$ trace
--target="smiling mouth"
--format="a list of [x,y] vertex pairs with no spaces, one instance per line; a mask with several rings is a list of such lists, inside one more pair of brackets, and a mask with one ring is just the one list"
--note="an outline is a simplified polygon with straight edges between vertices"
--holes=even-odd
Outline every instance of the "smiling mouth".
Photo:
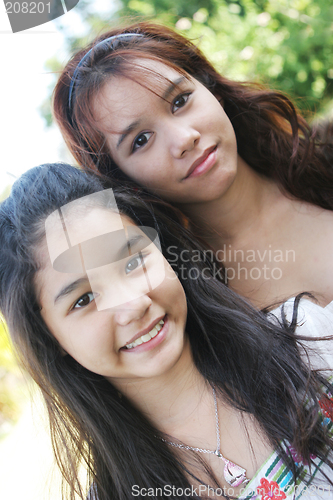
[[141,344],[149,342],[152,338],[156,337],[159,332],[162,328],[164,324],[164,319],[161,319],[149,332],[143,335],[138,338],[133,342],[126,345],[122,348],[131,349]]

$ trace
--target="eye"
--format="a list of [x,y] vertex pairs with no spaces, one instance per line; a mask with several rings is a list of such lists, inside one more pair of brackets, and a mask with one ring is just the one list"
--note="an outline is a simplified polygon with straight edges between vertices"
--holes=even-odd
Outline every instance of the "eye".
[[143,264],[144,258],[142,254],[140,253],[130,260],[126,265],[125,269],[125,273],[128,274],[133,271],[137,268]]
[[190,97],[191,93],[185,93],[177,96],[172,103],[172,113],[176,112],[179,109],[185,106],[185,105],[188,101]]
[[133,152],[147,144],[150,138],[153,134],[153,132],[143,132],[145,133],[140,133],[135,139],[133,143],[132,150]]
[[75,303],[72,308],[73,309],[77,309],[82,308],[88,305],[94,300],[95,296],[96,295],[92,292],[88,292],[81,296]]

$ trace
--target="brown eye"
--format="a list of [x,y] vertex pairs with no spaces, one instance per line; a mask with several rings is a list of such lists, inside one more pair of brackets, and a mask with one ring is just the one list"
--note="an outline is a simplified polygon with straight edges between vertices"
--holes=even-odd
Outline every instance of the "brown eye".
[[141,133],[134,139],[132,150],[133,152],[147,144],[150,138],[153,134],[152,132],[143,132],[145,133]]
[[76,309],[84,307],[88,305],[94,300],[94,295],[92,291],[81,296],[74,305],[72,309]]
[[172,104],[172,112],[174,113],[178,109],[184,107],[188,100],[190,96],[189,92],[185,94],[182,94],[176,97]]

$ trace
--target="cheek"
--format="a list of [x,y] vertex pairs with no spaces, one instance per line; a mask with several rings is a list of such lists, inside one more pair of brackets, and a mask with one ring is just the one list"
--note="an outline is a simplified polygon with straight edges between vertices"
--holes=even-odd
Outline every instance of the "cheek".
[[139,184],[145,184],[146,179],[150,179],[152,172],[149,172],[149,168],[146,167],[152,163],[147,159],[147,155],[142,155],[142,158],[138,157],[134,155],[129,157],[124,160],[112,154],[112,152],[109,148],[110,156],[115,162],[119,170],[124,174],[131,179],[135,181]]
[[53,316],[48,309],[42,299],[41,302],[42,307],[40,313],[40,314],[47,328],[60,347],[60,349],[67,351],[66,346],[66,337],[63,333],[63,329],[61,323],[61,322],[57,316]]
[[108,340],[96,323],[95,326],[90,329],[86,328],[86,330],[69,334],[67,344],[69,349],[65,351],[81,365],[92,372],[103,375],[105,367],[109,368],[115,363],[114,346],[109,338]]
[[[202,107],[202,119],[207,122],[208,127],[214,126],[214,122],[212,118],[219,121],[222,126],[226,128],[232,127],[230,120],[225,112],[223,107],[217,99],[211,94],[206,95],[206,99],[202,101],[203,106]],[[209,112],[206,111],[209,110]]]
[[184,321],[186,321],[187,313],[187,304],[185,292],[177,276],[173,270],[169,263],[167,263],[166,268],[166,274],[165,283],[167,284],[167,288],[165,291],[166,296],[168,297],[172,304],[174,304],[179,314],[184,317]]
[[87,318],[82,314],[80,320],[74,313],[72,318],[67,318],[66,324],[58,324],[56,329],[50,330],[53,335],[59,343],[62,349],[79,363],[88,368],[87,364],[90,365],[95,363],[99,356],[102,356],[113,347],[113,337],[110,325],[108,331],[103,321],[95,315],[93,318]]
[[159,155],[154,151],[147,153],[142,159],[132,162],[121,169],[123,172],[138,183],[150,189],[163,187],[169,178],[169,170],[165,160],[166,156],[166,153],[162,153],[159,149]]
[[162,188],[170,183],[173,180],[170,176],[170,168],[169,164],[166,164],[165,159],[167,155],[166,153],[162,153],[162,157],[159,155],[151,160],[151,162],[154,167],[146,170],[143,174],[144,178],[143,181],[145,186],[153,188]]

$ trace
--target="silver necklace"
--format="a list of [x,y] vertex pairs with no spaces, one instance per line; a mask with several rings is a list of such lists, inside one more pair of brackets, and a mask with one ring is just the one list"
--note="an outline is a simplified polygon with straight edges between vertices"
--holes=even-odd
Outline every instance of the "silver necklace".
[[221,452],[220,447],[220,436],[219,421],[217,403],[216,392],[213,386],[213,392],[215,412],[216,425],[217,445],[216,450],[210,450],[194,447],[189,446],[182,443],[176,443],[168,441],[162,438],[162,441],[170,445],[181,449],[194,451],[202,453],[213,454],[220,458],[224,463],[224,468],[223,470],[225,481],[232,486],[237,487],[241,485],[245,485],[250,481],[246,476],[246,469],[243,468],[224,457]]

